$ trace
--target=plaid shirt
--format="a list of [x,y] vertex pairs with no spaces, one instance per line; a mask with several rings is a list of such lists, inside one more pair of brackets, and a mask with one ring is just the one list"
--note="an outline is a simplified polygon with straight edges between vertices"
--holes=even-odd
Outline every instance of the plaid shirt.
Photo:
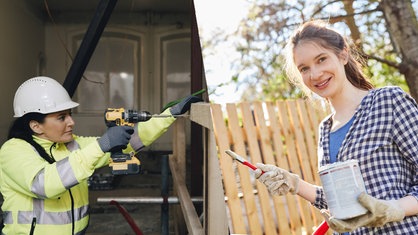
[[[418,106],[414,99],[398,87],[387,87],[371,90],[354,113],[355,119],[345,138],[337,155],[337,161],[345,161],[351,159],[357,159],[365,182],[365,186],[368,194],[382,200],[398,199],[409,195],[414,196],[418,201]],[[374,228],[359,228],[349,234],[363,234],[397,234],[418,234],[418,215],[405,217],[403,221],[389,223],[382,227]],[[330,115],[321,122],[319,130],[320,136],[318,149],[319,167],[330,163],[329,148],[329,136],[332,123]],[[312,204],[319,209],[327,208],[326,202],[322,188],[318,187],[316,201]]]

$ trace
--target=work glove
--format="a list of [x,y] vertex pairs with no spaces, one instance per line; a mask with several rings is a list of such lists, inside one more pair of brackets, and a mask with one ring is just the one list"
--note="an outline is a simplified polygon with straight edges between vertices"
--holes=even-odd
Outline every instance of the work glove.
[[262,183],[266,186],[271,195],[280,195],[278,196],[284,195],[288,193],[295,194],[298,192],[299,180],[299,176],[295,174],[289,172],[273,165],[266,165],[261,163],[257,163],[255,167],[259,168],[255,170],[255,177]]
[[103,152],[108,152],[115,149],[122,149],[126,148],[127,144],[128,144],[132,134],[134,133],[134,129],[132,127],[128,126],[114,126],[109,128],[108,128],[106,132],[98,140],[99,145]]
[[200,98],[192,95],[186,97],[176,104],[171,107],[170,109],[170,113],[173,115],[181,115],[187,112],[190,108],[192,103],[194,103],[204,101]]
[[348,232],[352,231],[360,227],[379,227],[384,225],[390,222],[395,222],[403,220],[405,216],[404,210],[397,204],[396,200],[380,200],[373,197],[369,195],[362,191],[358,198],[359,203],[365,207],[368,211],[366,214],[358,216],[354,218],[343,220],[337,219],[331,216],[327,210],[321,210],[321,213],[325,218],[330,228],[339,233]]

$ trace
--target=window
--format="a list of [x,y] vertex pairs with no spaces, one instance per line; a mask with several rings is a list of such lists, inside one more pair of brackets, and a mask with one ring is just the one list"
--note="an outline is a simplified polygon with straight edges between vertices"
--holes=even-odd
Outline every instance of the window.
[[[103,114],[104,110],[109,107],[115,108],[119,108],[123,107],[129,109],[134,108],[136,97],[136,83],[139,72],[139,58],[140,42],[139,38],[125,35],[103,34],[95,50],[77,89],[77,96],[79,104],[78,113],[98,113]],[[78,40],[78,45],[81,45],[81,40]]]
[[162,51],[164,56],[162,56],[163,76],[163,83],[166,82],[166,102],[176,100],[184,97],[190,94],[191,69],[190,54],[190,42],[189,35],[179,35],[172,37],[162,38]]

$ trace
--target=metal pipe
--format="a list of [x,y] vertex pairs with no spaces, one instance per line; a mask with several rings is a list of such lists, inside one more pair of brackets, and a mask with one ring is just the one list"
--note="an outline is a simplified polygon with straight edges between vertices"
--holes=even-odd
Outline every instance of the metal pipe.
[[[169,196],[169,170],[168,159],[168,155],[162,155],[161,158],[161,180],[162,178],[161,187],[161,196],[163,199],[167,199]],[[161,235],[168,235],[169,233],[169,203],[165,200],[161,204]]]
[[101,0],[98,5],[95,12],[92,20],[86,32],[79,48],[72,64],[68,72],[63,84],[64,87],[68,92],[72,98],[81,79],[97,45],[107,23],[110,18],[117,1],[118,0]]
[[[180,203],[178,197],[172,196],[166,198],[166,202],[163,197],[101,197],[97,198],[97,202],[100,203],[109,203],[112,201],[116,201],[120,203],[129,204],[160,204],[165,203],[174,204],[178,204]],[[191,199],[193,203],[198,204],[202,204],[203,202],[203,198],[201,197],[192,197]]]

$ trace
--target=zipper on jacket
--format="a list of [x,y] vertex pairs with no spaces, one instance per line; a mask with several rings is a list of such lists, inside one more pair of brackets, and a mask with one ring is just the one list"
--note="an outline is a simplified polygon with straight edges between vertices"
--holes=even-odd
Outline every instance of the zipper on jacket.
[[[70,197],[71,205],[71,210],[72,226],[72,233],[70,234],[74,235],[75,233],[75,221],[74,204],[74,199],[72,194],[71,189],[68,189]],[[54,143],[50,148],[50,154],[51,158],[54,160],[55,163],[55,159],[52,153],[52,148],[54,148],[56,147],[56,143]]]

